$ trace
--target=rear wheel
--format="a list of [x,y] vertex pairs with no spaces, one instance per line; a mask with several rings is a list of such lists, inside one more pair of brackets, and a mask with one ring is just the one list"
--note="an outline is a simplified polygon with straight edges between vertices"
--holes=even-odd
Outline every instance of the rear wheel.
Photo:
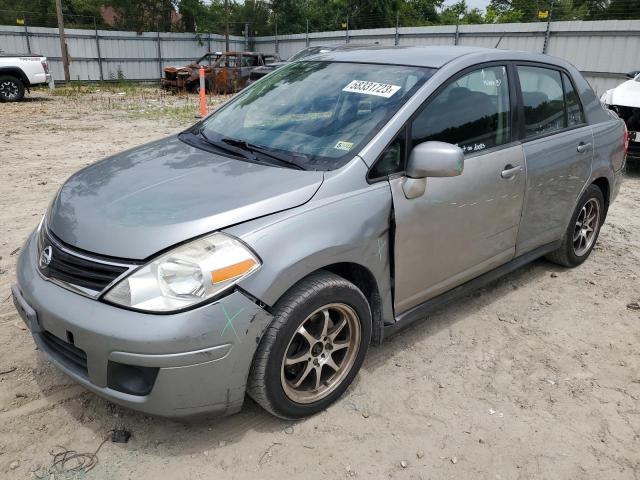
[[558,249],[547,256],[548,259],[563,266],[572,267],[578,266],[588,258],[597,240],[601,226],[604,220],[604,197],[600,188],[595,185],[590,185],[580,199],[566,231],[561,245]]
[[16,102],[20,100],[24,97],[25,89],[24,83],[16,77],[12,76],[0,76],[0,102]]
[[274,320],[263,336],[254,360],[248,382],[247,391],[254,400],[271,413],[282,418],[299,418],[314,414],[324,409],[340,397],[355,377],[364,359],[371,336],[371,314],[367,300],[357,287],[343,278],[329,272],[321,271],[304,279],[285,294],[275,307]]

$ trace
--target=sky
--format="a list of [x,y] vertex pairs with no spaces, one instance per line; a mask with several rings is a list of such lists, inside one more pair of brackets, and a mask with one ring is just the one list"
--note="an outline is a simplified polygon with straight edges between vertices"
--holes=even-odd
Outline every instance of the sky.
[[[484,11],[488,5],[489,4],[489,0],[466,0],[467,5],[470,9],[477,8]],[[445,5],[450,5],[455,3],[457,2],[449,0],[445,2]]]

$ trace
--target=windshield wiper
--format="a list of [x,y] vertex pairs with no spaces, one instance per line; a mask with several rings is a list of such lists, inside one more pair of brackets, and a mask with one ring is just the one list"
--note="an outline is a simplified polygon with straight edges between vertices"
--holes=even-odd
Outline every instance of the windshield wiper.
[[269,148],[247,142],[244,140],[226,137],[228,138],[222,138],[221,141],[229,145],[254,153],[258,153],[275,160],[290,167],[302,170],[306,170],[306,168],[293,161],[287,156],[278,153]]
[[215,141],[207,137],[203,131],[204,130],[199,130],[199,135],[204,142],[214,147],[219,150],[232,154],[236,156],[240,156],[249,160],[253,161],[257,160],[256,156],[251,153],[246,149],[234,148],[226,143]]

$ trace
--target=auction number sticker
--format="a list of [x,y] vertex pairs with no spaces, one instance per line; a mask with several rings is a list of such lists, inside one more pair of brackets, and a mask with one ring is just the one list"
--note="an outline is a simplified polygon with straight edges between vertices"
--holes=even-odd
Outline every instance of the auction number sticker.
[[364,94],[378,96],[386,98],[389,98],[395,94],[401,87],[396,85],[360,80],[352,80],[347,86],[343,88],[343,91],[347,92]]

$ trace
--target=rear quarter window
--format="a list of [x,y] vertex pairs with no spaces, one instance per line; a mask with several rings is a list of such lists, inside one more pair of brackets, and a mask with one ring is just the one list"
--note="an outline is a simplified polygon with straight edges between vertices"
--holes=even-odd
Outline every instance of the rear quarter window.
[[572,83],[567,75],[564,72],[562,75],[564,88],[567,113],[567,126],[570,127],[584,123],[584,117],[579,98],[574,88]]

